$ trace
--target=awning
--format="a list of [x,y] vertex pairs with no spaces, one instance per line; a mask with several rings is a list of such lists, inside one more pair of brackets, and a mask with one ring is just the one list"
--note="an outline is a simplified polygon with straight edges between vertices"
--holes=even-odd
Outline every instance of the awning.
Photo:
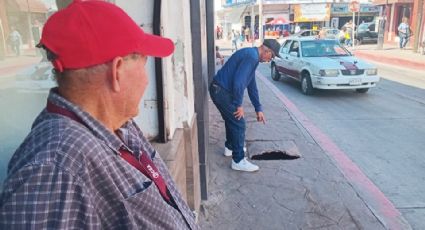
[[271,21],[266,23],[267,24],[273,25],[282,24],[288,24],[292,23],[288,20],[282,17],[277,17],[279,18],[276,18]]
[[33,13],[47,13],[48,9],[44,3],[42,1],[38,0],[14,0],[14,3],[16,3],[12,5],[16,6],[13,8],[17,7],[16,11],[24,12],[28,12],[29,11]]

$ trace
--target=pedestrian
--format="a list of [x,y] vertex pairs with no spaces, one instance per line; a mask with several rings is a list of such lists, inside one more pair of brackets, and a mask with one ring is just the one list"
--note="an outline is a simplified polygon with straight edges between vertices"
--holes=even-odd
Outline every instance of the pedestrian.
[[224,65],[224,56],[220,53],[219,48],[219,46],[216,46],[216,65],[222,65],[220,66]]
[[301,30],[301,29],[298,23],[297,23],[295,27],[294,32],[295,34],[300,32]]
[[348,30],[345,26],[344,29],[345,27],[344,32],[345,30],[344,35],[344,41],[346,46],[352,46],[353,42],[352,44],[352,38],[351,40],[352,34],[352,33],[349,29]]
[[250,42],[250,28],[247,26],[244,31],[245,36],[245,40],[248,42]]
[[20,56],[21,54],[21,49],[22,39],[21,35],[13,25],[11,28],[11,32],[9,36],[9,41],[13,51],[15,52],[16,56]]
[[216,38],[217,40],[220,39],[220,28],[218,24],[216,27]]
[[237,45],[239,37],[239,35],[232,29],[231,35],[232,47],[232,52],[237,51],[238,49],[238,45]]
[[268,62],[278,53],[280,46],[276,40],[272,39],[265,39],[263,44],[259,47],[250,47],[241,49],[234,53],[227,61],[222,68],[218,71],[210,85],[209,90],[212,101],[220,112],[225,124],[226,136],[224,156],[232,156],[231,169],[250,172],[259,170],[258,166],[248,161],[245,156],[244,144],[245,140],[246,122],[244,118],[244,110],[242,106],[244,92],[246,88],[250,99],[256,111],[257,121],[265,123],[265,119],[259,97],[255,77],[255,70],[260,62]]
[[400,49],[404,49],[407,43],[410,36],[410,28],[408,24],[408,19],[407,17],[403,17],[401,22],[398,27],[399,41],[399,45]]
[[32,126],[32,130],[11,158],[8,167],[8,173],[0,200],[0,229],[198,229],[193,213],[183,199],[169,173],[164,162],[145,137],[133,118],[139,113],[139,103],[148,83],[148,77],[145,68],[147,56],[162,57],[170,55],[174,49],[173,42],[169,39],[147,34],[121,9],[111,3],[104,1],[80,1],[76,0],[50,17],[44,26],[40,43],[53,65],[58,87],[50,90],[46,108],[38,116]]

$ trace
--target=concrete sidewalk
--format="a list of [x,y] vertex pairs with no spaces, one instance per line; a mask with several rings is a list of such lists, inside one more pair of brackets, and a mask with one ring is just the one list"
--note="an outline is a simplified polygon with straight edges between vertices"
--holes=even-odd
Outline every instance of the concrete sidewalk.
[[384,45],[383,49],[378,50],[376,44],[369,44],[367,45],[361,45],[354,48],[354,50],[350,49],[357,57],[381,63],[399,66],[401,67],[405,67],[413,69],[421,70],[425,70],[425,55],[418,53],[414,53],[411,48],[404,49],[402,50],[396,47],[397,46]]
[[255,121],[255,113],[247,97],[243,100],[247,122],[247,134],[246,139],[249,157],[261,153],[265,150],[282,150],[296,152],[303,156],[299,159],[293,160],[255,161],[260,167],[260,171],[255,173],[236,172],[230,169],[231,158],[223,156],[224,140],[225,136],[224,123],[212,102],[210,100],[210,137],[208,161],[209,165],[209,199],[203,205],[203,211],[200,217],[200,222],[202,229],[372,229],[377,230],[386,228],[369,208],[367,202],[357,193],[332,161],[315,142],[297,123],[272,91],[260,80],[256,80],[267,120],[266,126]]

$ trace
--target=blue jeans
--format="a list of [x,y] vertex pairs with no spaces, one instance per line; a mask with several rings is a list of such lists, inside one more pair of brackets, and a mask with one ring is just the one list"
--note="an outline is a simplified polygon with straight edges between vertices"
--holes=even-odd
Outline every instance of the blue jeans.
[[239,120],[235,118],[233,114],[236,110],[236,106],[233,103],[232,94],[223,88],[213,81],[209,88],[210,95],[213,102],[216,106],[220,113],[225,123],[226,135],[226,140],[225,145],[228,149],[232,150],[232,156],[233,160],[237,163],[241,161],[244,157],[243,147],[245,139],[246,123],[244,117]]
[[399,42],[399,44],[400,48],[404,48],[406,46],[407,42],[407,37],[408,36],[399,34],[399,39],[400,37]]

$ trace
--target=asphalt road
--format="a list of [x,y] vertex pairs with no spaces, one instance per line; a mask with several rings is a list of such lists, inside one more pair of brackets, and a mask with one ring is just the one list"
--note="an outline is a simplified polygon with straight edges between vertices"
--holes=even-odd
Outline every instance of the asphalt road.
[[318,127],[326,134],[347,154],[389,199],[411,225],[413,229],[425,229],[425,105],[425,72],[416,71],[385,65],[377,65],[379,73],[382,78],[377,87],[364,94],[357,93],[353,90],[321,91],[316,91],[313,96],[306,96],[301,93],[299,83],[287,78],[282,79],[278,82],[271,80],[269,65],[263,64],[257,69],[277,87]]

